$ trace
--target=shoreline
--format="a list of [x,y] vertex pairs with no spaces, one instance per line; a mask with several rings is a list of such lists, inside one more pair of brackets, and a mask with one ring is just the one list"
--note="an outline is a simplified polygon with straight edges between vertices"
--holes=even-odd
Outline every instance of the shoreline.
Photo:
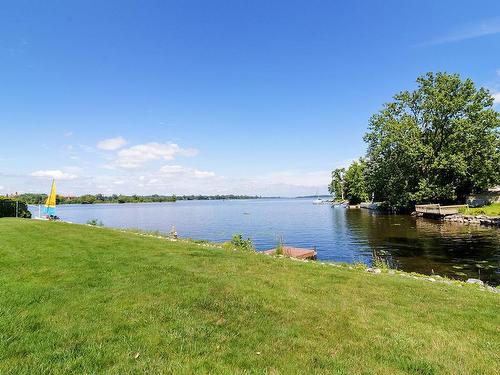
[[[451,222],[459,224],[472,225],[479,225],[496,228],[500,228],[500,216],[476,215],[470,215],[461,213],[441,216],[442,217],[415,213],[417,212],[413,212],[408,215],[413,216],[419,218],[423,218],[433,220],[437,222]],[[377,212],[383,214],[407,215],[409,214],[399,213],[392,213],[388,211],[380,209],[376,204],[362,204],[352,207],[355,208],[364,209]]]
[[[240,233],[252,238],[257,250],[268,250],[276,246],[276,233],[283,231],[287,245],[307,248],[317,246],[320,250],[318,256],[319,260],[372,264],[372,250],[393,268],[428,275],[436,274],[459,280],[478,278],[492,285],[500,284],[496,259],[499,237],[495,227],[473,225],[469,227],[435,219],[418,220],[407,213],[393,213],[369,210],[364,212],[337,207],[315,207],[309,200],[289,199],[283,206],[280,200],[263,201],[259,200],[218,202],[181,203],[177,206],[168,204],[146,204],[117,206],[109,204],[101,204],[87,207],[82,205],[62,207],[59,213],[61,219],[83,224],[96,220],[102,220],[106,227],[158,230],[164,235],[168,234],[174,224],[181,237],[218,242],[230,240],[232,235]],[[285,226],[287,222],[278,216],[267,218],[261,215],[267,212],[280,212],[281,207],[314,216],[313,224],[303,225],[305,216],[298,215],[293,220],[293,231]],[[359,227],[360,231],[356,237],[345,236],[336,220],[344,220],[350,226]],[[482,243],[483,250],[478,249],[470,240],[472,236]],[[275,225],[272,231],[262,232],[268,221]],[[217,217],[207,216],[213,211],[217,211]],[[138,222],[133,218],[138,214],[142,221]],[[35,217],[37,211],[30,207]],[[224,222],[229,218],[234,222]],[[431,254],[439,254],[438,258]]]
[[[326,266],[362,271],[375,275],[380,274],[384,274],[409,278],[435,283],[443,283],[449,285],[454,285],[460,287],[473,285],[478,285],[479,289],[488,291],[494,293],[500,293],[500,285],[496,286],[492,286],[478,279],[473,278],[469,278],[465,281],[435,274],[428,275],[410,271],[406,271],[385,267],[378,267],[361,263],[350,263],[331,261],[305,259],[301,259],[280,255],[269,254],[262,250],[256,250],[252,253],[278,259],[288,259],[295,262],[311,263]],[[231,244],[231,242],[217,243],[211,242],[207,240],[199,240],[188,238],[174,238],[156,233],[149,233],[146,231],[142,231],[135,229],[121,229],[95,226],[87,224],[81,224],[66,222],[65,223],[88,226],[103,229],[108,229],[125,233],[133,234],[139,236],[159,239],[174,242],[183,242],[206,248],[228,249],[234,251],[238,251],[237,247]]]
[[491,227],[500,228],[500,217],[495,217],[484,215],[474,215],[458,214],[453,215],[449,215],[444,217],[442,221],[459,223],[469,225],[481,225]]
[[[411,271],[406,271],[392,268],[371,266],[363,263],[351,263],[332,261],[327,261],[315,259],[301,259],[280,255],[269,254],[262,250],[255,250],[252,253],[263,256],[279,259],[286,259],[297,262],[309,263],[346,269],[362,271],[375,275],[382,274],[397,276],[435,283],[442,283],[448,285],[454,285],[460,287],[473,285],[477,285],[480,290],[487,291],[494,293],[500,293],[500,285],[493,286],[486,283],[481,280],[470,277],[465,281],[435,274],[429,275]],[[149,232],[134,228],[124,229],[86,224],[82,224],[59,220],[58,222],[72,225],[88,227],[114,231],[131,234],[142,237],[153,238],[171,242],[177,242],[194,245],[199,247],[208,248],[224,249],[235,251],[243,251],[229,242],[217,243],[206,240],[178,237],[174,238],[156,231]]]

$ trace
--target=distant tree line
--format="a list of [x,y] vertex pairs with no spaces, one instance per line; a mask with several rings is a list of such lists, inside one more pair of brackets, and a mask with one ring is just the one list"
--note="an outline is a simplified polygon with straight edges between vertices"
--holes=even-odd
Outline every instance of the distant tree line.
[[417,89],[413,91],[404,91],[394,96],[394,101],[385,105],[382,110],[370,118],[369,131],[363,136],[368,148],[366,156],[354,162],[346,169],[340,168],[333,171],[329,190],[338,199],[347,199],[352,205],[371,198],[385,203],[388,208],[399,210],[410,210],[418,203],[447,203],[464,202],[467,195],[500,184],[500,114],[493,109],[494,99],[485,88],[477,89],[470,79],[462,80],[458,74],[430,73],[417,79]]
[[[254,199],[261,198],[257,196],[237,195],[184,195],[180,196],[172,195],[168,196],[155,194],[146,196],[138,195],[119,195],[115,194],[111,195],[95,194],[96,195],[87,194],[80,196],[67,196],[57,195],[56,202],[58,204],[84,204],[107,203],[137,203],[160,202],[174,202],[180,200],[212,200],[235,199]],[[47,194],[25,193],[16,196],[16,199],[34,205],[44,204],[47,198]]]

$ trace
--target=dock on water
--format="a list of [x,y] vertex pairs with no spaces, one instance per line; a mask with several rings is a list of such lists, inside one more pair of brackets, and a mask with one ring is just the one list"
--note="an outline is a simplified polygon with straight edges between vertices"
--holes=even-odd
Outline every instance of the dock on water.
[[461,208],[467,208],[469,205],[456,205],[442,206],[439,204],[427,204],[423,205],[416,205],[415,210],[418,215],[427,216],[440,216],[440,217],[449,215],[453,215],[458,214]]
[[[317,253],[316,248],[299,248],[286,246],[282,246],[282,251],[284,256],[299,259],[309,259],[313,260],[316,259]],[[266,254],[273,255],[276,253],[276,248],[268,250],[262,252]]]

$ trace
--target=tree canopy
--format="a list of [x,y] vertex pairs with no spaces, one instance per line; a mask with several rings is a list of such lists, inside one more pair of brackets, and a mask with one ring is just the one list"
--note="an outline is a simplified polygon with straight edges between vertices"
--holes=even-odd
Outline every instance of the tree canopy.
[[361,159],[358,161],[353,162],[347,170],[345,174],[345,188],[346,196],[350,204],[358,204],[364,201],[368,201],[368,197],[365,179],[365,175],[366,163]]
[[329,192],[333,195],[334,195],[337,200],[343,200],[345,195],[345,183],[344,178],[345,172],[345,168],[336,168],[332,173],[332,180],[328,188]]
[[330,193],[334,195],[337,200],[342,200],[347,199],[350,204],[357,204],[368,199],[368,196],[366,188],[365,171],[366,166],[365,161],[361,159],[352,163],[346,171],[344,168],[335,169],[332,173],[332,180],[329,189]]
[[391,207],[398,209],[408,209],[417,203],[439,202],[444,203],[464,201],[468,194],[480,191],[500,183],[500,139],[499,135],[500,115],[493,107],[493,96],[484,88],[477,89],[471,79],[462,80],[458,74],[436,73],[428,73],[417,79],[417,88],[413,91],[404,91],[394,96],[394,101],[385,104],[381,111],[371,117],[368,131],[364,137],[368,147],[365,162],[352,171],[353,175],[344,179],[354,178],[359,182],[360,172],[363,176],[364,184],[360,191],[374,193],[376,200],[385,202]]

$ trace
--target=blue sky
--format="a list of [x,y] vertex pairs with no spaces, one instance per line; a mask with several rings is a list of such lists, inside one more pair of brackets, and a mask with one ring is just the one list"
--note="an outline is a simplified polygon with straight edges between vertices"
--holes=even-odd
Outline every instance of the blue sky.
[[211,1],[4,1],[0,10],[0,195],[16,191],[46,192],[55,176],[62,194],[105,193],[213,194],[230,193],[291,196],[326,192],[330,171],[364,154],[366,148],[362,140],[370,117],[398,91],[415,87],[415,78],[428,71],[448,71],[472,78],[478,85],[490,89],[500,103],[500,1],[370,1]]

